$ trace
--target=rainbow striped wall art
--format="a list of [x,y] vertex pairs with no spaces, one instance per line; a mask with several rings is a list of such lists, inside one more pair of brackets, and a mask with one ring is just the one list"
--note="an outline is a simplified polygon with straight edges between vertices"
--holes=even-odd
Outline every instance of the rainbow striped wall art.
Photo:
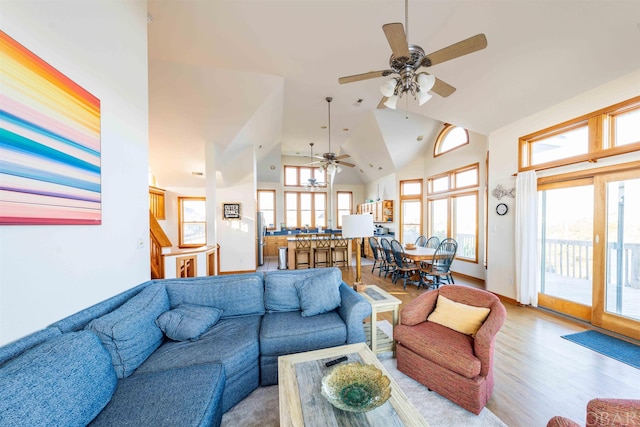
[[100,135],[100,101],[88,92],[6,34],[0,30],[0,225],[36,225],[101,224],[101,158]]

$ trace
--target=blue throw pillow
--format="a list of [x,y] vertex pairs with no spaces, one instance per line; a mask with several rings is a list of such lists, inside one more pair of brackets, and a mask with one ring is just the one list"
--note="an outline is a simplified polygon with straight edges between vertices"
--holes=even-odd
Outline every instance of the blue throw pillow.
[[160,345],[165,336],[155,322],[159,315],[170,309],[169,299],[163,284],[152,284],[133,297],[119,308],[90,322],[85,328],[95,333],[100,339],[103,345],[111,354],[113,366],[119,379],[127,377],[145,361]]
[[223,311],[217,308],[207,306],[191,304],[180,304],[173,309],[163,313],[156,319],[156,323],[165,334],[169,338],[176,341],[195,341],[199,339],[201,335],[217,323],[221,316]]
[[311,276],[306,279],[295,283],[299,299],[303,317],[308,317],[329,312],[334,310],[341,305],[341,298],[339,288],[341,281],[329,280],[326,275]]

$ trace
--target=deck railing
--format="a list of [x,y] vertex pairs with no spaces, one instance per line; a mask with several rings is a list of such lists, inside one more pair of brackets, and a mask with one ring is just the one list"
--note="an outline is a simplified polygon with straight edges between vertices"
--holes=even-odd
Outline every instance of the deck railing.
[[[546,239],[542,254],[545,260],[545,271],[567,277],[586,280],[592,280],[593,270],[593,248],[592,241],[580,240]],[[621,253],[618,253],[620,246],[616,243],[608,243],[607,248],[608,254],[606,271],[608,272],[607,283],[616,283],[620,281],[622,285],[636,288],[640,288],[640,243],[625,243],[621,249]]]

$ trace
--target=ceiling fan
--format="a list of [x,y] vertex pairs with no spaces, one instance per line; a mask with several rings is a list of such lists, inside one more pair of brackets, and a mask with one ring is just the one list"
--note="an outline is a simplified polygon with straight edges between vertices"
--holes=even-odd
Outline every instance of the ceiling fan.
[[407,40],[408,28],[408,0],[405,0],[405,27],[400,23],[389,23],[382,26],[383,31],[392,50],[392,54],[389,60],[389,69],[342,77],[339,78],[339,83],[344,84],[374,78],[391,76],[391,79],[385,81],[380,87],[383,97],[378,105],[378,109],[387,107],[395,110],[398,99],[408,92],[422,105],[432,97],[426,92],[431,91],[443,97],[450,95],[457,89],[428,73],[419,69],[426,68],[487,48],[487,40],[485,34],[478,34],[427,55],[423,49],[417,45],[408,44]]
[[[304,185],[304,189],[308,191],[314,191],[320,187],[323,187],[327,184],[323,182],[319,182],[313,175],[313,171],[312,169],[311,175],[308,179],[306,184]],[[314,157],[318,157],[313,155],[313,148],[314,144],[313,142],[309,143],[311,150],[310,159],[311,161]],[[308,164],[312,164],[314,163],[310,163]]]
[[[331,111],[330,106],[333,99],[332,97],[326,97],[325,99],[328,105],[328,122],[329,144],[329,152],[322,154],[322,156],[312,156],[312,157],[320,160],[307,164],[310,165],[318,164],[322,168],[326,170],[330,173],[339,172],[341,170],[338,165],[349,167],[353,167],[356,165],[342,160],[351,156],[347,154],[337,155],[331,151]],[[311,143],[312,147],[313,143]]]

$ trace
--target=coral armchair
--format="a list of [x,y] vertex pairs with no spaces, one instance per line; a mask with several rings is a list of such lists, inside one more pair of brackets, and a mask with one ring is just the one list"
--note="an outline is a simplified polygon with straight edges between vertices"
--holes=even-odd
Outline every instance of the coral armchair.
[[[640,426],[640,400],[624,399],[613,399],[597,398],[588,402],[586,413],[586,427],[625,427]],[[547,427],[581,427],[577,422],[561,416],[555,416],[549,420]]]
[[[464,286],[447,285],[424,293],[405,306],[401,312],[401,324],[395,327],[394,338],[397,342],[397,366],[399,370],[439,394],[471,412],[477,414],[483,409],[493,392],[493,354],[496,335],[506,319],[506,311],[498,297],[489,292]],[[486,319],[477,321],[479,328],[474,334],[468,335],[436,322],[434,316],[427,320],[438,304],[438,311],[441,310],[439,296],[464,305],[462,310],[481,311],[483,307]]]

